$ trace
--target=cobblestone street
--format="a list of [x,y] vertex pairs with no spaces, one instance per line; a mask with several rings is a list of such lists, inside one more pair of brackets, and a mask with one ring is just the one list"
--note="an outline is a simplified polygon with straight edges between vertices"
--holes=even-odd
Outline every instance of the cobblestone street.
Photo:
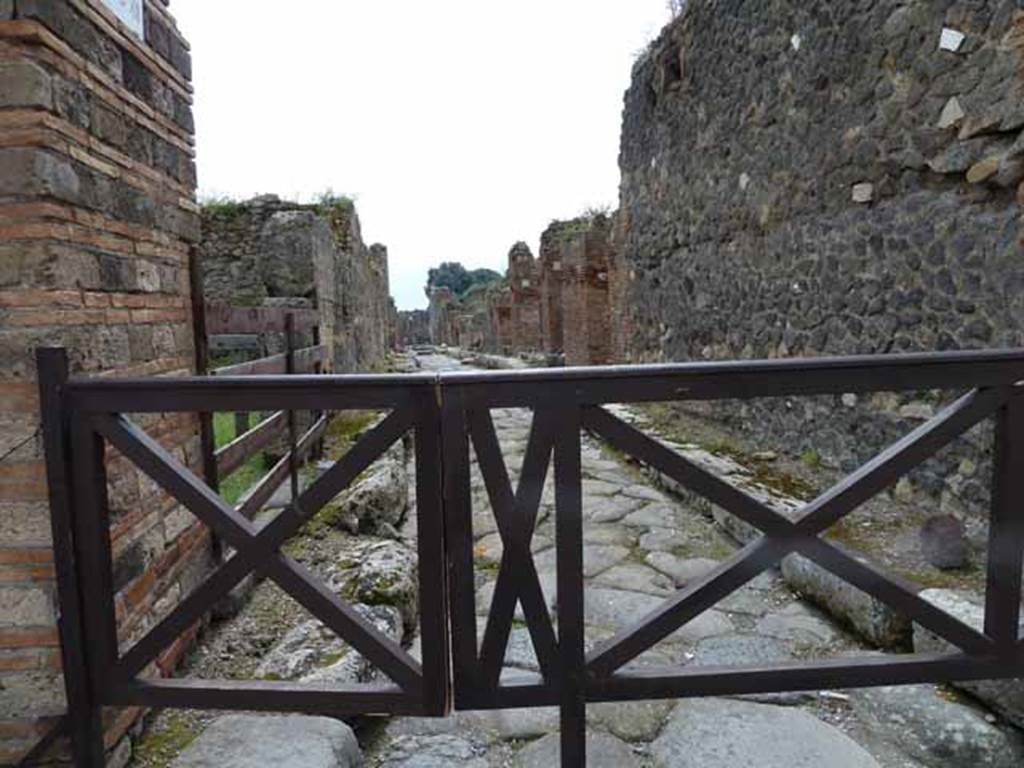
[[[828,691],[718,699],[589,705],[590,765],[725,768],[752,763],[768,766],[882,766],[886,768],[930,768],[934,766],[1014,766],[1024,758],[1018,735],[995,724],[995,717],[932,685],[867,691]],[[638,621],[676,589],[702,576],[737,547],[708,515],[655,488],[639,469],[585,436],[582,451],[586,638],[589,646]],[[636,664],[750,665],[871,652],[826,615],[804,602],[787,587],[778,570],[770,570],[638,658]],[[546,766],[558,764],[557,708],[458,714],[442,722],[401,718],[392,721],[370,755],[370,764],[388,768],[421,768],[458,763],[469,766]],[[478,466],[472,475],[478,626],[478,637],[482,636],[501,556],[501,541]],[[553,473],[549,472],[532,549],[549,608],[556,616]],[[517,479],[533,416],[526,410],[499,410],[492,415],[513,485]],[[539,669],[519,606],[507,653],[505,676]],[[431,355],[418,358],[423,370],[449,369],[456,365],[447,357]]]

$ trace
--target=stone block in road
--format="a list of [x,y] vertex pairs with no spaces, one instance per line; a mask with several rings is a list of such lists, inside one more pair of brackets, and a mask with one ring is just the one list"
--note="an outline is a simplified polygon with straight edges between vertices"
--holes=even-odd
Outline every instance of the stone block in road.
[[685,701],[677,706],[659,737],[652,743],[651,750],[657,768],[733,768],[750,765],[768,768],[880,768],[874,758],[839,730],[796,708],[720,699]]
[[[1024,728],[1024,679],[970,681],[958,682],[953,685],[972,695],[1019,728]],[[974,598],[965,592],[943,589],[928,589],[920,593],[921,598],[979,631],[984,629],[984,607],[979,598]],[[915,653],[953,653],[958,650],[950,643],[937,636],[916,622],[913,627],[913,642]],[[1024,637],[1024,621],[1019,629]]]
[[361,768],[364,760],[356,738],[350,727],[340,721],[322,717],[228,715],[216,720],[174,761],[173,768],[287,768]]

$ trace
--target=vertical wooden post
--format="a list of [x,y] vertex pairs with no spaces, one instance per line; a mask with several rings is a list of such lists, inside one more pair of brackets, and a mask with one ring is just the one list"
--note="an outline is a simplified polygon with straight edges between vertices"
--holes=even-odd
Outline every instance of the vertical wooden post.
[[[209,342],[206,320],[206,307],[201,270],[198,258],[198,249],[193,245],[189,251],[189,270],[196,376],[209,376]],[[203,479],[215,491],[219,490],[219,479],[216,458],[216,447],[213,414],[209,412],[198,413]],[[223,555],[223,545],[217,533],[211,531],[211,543],[214,562],[220,562]]]
[[1022,568],[1024,566],[1024,392],[1015,387],[1014,392],[996,414],[996,426],[986,592],[985,633],[996,642],[997,652],[1013,655],[1018,649],[1021,608]]
[[[316,441],[311,453],[314,460],[319,460],[323,457],[324,449],[324,438],[322,437]],[[321,330],[318,322],[313,328],[312,332],[313,336],[313,345],[318,348],[321,344]],[[316,424],[325,413],[321,411],[314,411],[312,415],[311,423]],[[324,373],[324,362],[317,362],[314,370],[315,374],[320,375]]]
[[[431,608],[420,613],[422,647],[424,712],[429,715],[442,716],[448,713],[451,703],[449,664],[450,652],[449,646],[444,524],[441,414],[439,388],[420,394],[414,433],[416,502],[419,561],[418,577],[422,605]],[[433,610],[438,605],[443,606],[442,610]]]
[[[287,412],[287,421],[289,448],[289,469],[291,488],[291,497],[293,502],[299,497],[299,486],[297,448],[298,437],[297,432],[296,413],[294,409],[290,408]],[[296,374],[295,350],[296,346],[294,313],[288,312],[285,318],[286,366],[286,375],[292,375]]]
[[248,412],[236,412],[234,416],[235,425],[234,426],[234,437],[237,438],[249,431],[250,420]]
[[440,386],[437,395],[441,410],[441,449],[437,460],[442,462],[445,551],[447,568],[452,639],[452,676],[454,684],[454,704],[456,708],[474,709],[473,692],[481,690],[476,621],[476,598],[474,586],[474,562],[469,438],[467,433],[466,404],[460,389],[445,389],[442,398]]
[[580,416],[578,406],[567,406],[560,414],[554,452],[556,510],[556,544],[558,611],[558,634],[561,669],[560,735],[561,743],[561,765],[565,768],[583,768],[586,761],[585,683],[582,516]]
[[68,380],[68,361],[66,351],[61,348],[38,349],[36,355],[51,527],[58,596],[58,613],[57,620],[72,753],[75,765],[87,768],[100,768],[105,762],[101,711],[93,696],[86,663],[82,601],[78,575],[79,561],[75,548],[70,469],[69,413],[66,398],[66,384]]
[[[203,295],[202,278],[198,262],[197,251],[194,247],[190,249],[189,262],[195,355],[195,367],[197,376],[207,376],[209,372],[209,342],[206,325],[206,307]],[[199,413],[201,446],[204,478],[209,485],[216,490],[219,482],[215,454],[216,449],[214,435],[212,414],[208,412]]]

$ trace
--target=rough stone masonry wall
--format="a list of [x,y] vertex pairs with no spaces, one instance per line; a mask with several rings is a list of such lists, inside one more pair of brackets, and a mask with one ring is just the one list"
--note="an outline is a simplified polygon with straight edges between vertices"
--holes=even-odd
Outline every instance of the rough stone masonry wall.
[[[627,335],[617,343],[633,360],[679,360],[868,353],[1021,345],[1024,341],[1024,278],[1020,234],[1024,107],[1022,88],[1024,14],[1014,0],[979,2],[880,0],[845,2],[774,0],[761,3],[693,0],[636,65],[626,99],[621,154],[620,254],[613,270],[616,327]],[[827,464],[846,469],[935,411],[936,400],[929,392],[915,397],[878,397],[866,404],[851,396],[723,410],[717,414],[756,443],[799,451],[815,448]],[[988,437],[983,430],[914,477],[915,485],[957,513],[983,506],[987,477],[974,459]],[[944,28],[951,49],[939,47]]]
[[[0,685],[0,765],[15,762],[65,711],[55,622],[56,598],[33,353],[41,345],[66,345],[74,373],[152,375],[191,372],[193,361],[188,264],[190,246],[198,239],[189,52],[163,2],[146,2],[145,41],[134,36],[97,0],[0,0],[0,425]],[[195,584],[209,563],[210,544],[195,521],[114,456],[110,463],[117,619],[122,639],[138,636]],[[159,416],[139,422],[189,465],[198,466],[197,426],[192,416]],[[110,710],[109,744],[114,745],[138,713],[133,710]],[[160,670],[169,670],[184,647],[184,640],[161,656]]]
[[405,347],[430,343],[429,315],[426,310],[398,311],[398,346]]
[[358,215],[349,201],[318,205],[303,205],[283,201],[274,196],[263,196],[244,203],[223,203],[204,207],[202,218],[202,238],[199,251],[205,298],[245,306],[273,304],[298,298],[308,300],[321,310],[321,340],[330,347],[335,372],[365,371],[381,365],[389,349],[393,346],[397,322],[389,292],[387,249],[381,245],[366,246],[362,240]]

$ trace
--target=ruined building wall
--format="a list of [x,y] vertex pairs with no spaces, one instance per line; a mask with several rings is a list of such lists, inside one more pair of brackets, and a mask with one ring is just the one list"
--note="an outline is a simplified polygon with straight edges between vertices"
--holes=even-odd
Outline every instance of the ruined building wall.
[[506,279],[510,292],[511,312],[510,349],[515,352],[535,352],[540,350],[542,344],[539,272],[538,265],[528,245],[518,241],[509,252]]
[[478,286],[457,299],[446,289],[434,289],[430,293],[431,342],[502,355],[547,353],[556,358],[564,352],[567,365],[607,364],[612,360],[611,310],[608,277],[611,260],[612,226],[609,217],[597,216],[552,223],[541,236],[541,257],[536,260],[526,242],[515,243],[508,256],[508,268],[504,279],[486,286]]
[[203,274],[204,298],[245,306],[273,304],[302,298],[321,310],[321,339],[329,346],[335,372],[365,371],[380,366],[395,339],[397,321],[389,291],[387,249],[380,244],[367,247],[362,241],[358,215],[349,201],[320,205],[301,205],[280,200],[274,196],[263,196],[244,203],[215,204],[203,209],[199,263]]
[[427,293],[429,301],[428,310],[428,326],[431,343],[443,345],[456,345],[457,341],[454,329],[454,311],[452,307],[455,302],[455,298],[450,289],[443,287],[428,288]]
[[[0,765],[16,762],[65,711],[56,623],[56,596],[33,355],[36,346],[66,345],[73,373],[134,375],[187,374],[193,370],[194,349],[190,314],[189,249],[197,239],[189,51],[162,2],[146,2],[144,38],[137,37],[98,0],[8,0],[0,2],[0,417],[0,647]],[[118,458],[109,466],[117,619],[121,639],[137,638],[201,578],[210,562],[210,542],[194,519]],[[140,424],[190,466],[199,466],[198,426],[190,414],[139,419]],[[136,710],[108,710],[109,744],[115,744],[138,714]],[[162,655],[158,672],[172,668],[187,638]]]
[[[635,67],[625,107],[621,154],[621,255],[614,265],[612,294],[624,297],[615,324],[629,334],[622,344],[633,360],[679,360],[889,352],[1021,345],[1024,340],[1024,264],[1021,260],[1019,186],[1023,174],[1022,51],[1024,19],[1014,0],[975,2],[881,0],[873,3],[796,2],[738,3],[693,0]],[[755,438],[798,451],[813,438],[826,463],[849,468],[870,450],[933,411],[935,402],[877,398],[866,410],[855,398],[825,398],[800,407],[733,410],[733,423]],[[939,473],[918,475],[915,481],[955,505],[983,495],[984,474],[959,472],[954,454]]]
[[410,311],[399,311],[398,316],[398,347],[404,347],[431,343],[430,332],[429,315],[426,310],[412,310]]
[[540,282],[541,340],[544,351],[555,354],[561,354],[564,350],[563,276],[564,271],[562,247],[564,240],[563,231],[568,223],[555,221],[541,234],[539,259],[540,263]]
[[612,362],[611,312],[608,277],[611,254],[611,222],[605,215],[564,223],[560,229],[558,239],[558,257],[561,300],[558,310],[563,319],[562,345],[567,365],[602,365]]

